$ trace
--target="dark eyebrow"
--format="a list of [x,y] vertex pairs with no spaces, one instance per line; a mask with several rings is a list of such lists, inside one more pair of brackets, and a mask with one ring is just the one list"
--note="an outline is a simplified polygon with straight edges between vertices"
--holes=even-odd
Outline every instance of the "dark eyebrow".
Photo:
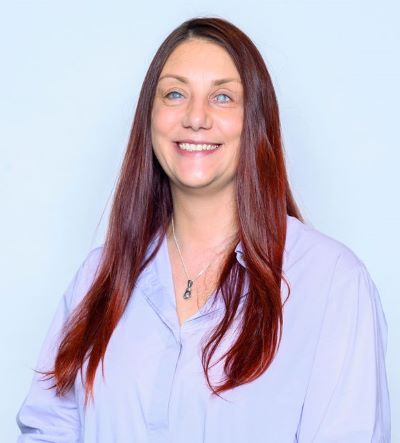
[[[189,83],[188,79],[185,77],[177,75],[171,74],[165,74],[159,78],[159,82],[160,81],[165,78],[173,78],[181,82],[186,84]],[[221,78],[223,79],[218,79],[213,81],[213,85],[219,86],[220,85],[226,83],[232,82],[236,82],[241,83],[240,79],[234,78]]]

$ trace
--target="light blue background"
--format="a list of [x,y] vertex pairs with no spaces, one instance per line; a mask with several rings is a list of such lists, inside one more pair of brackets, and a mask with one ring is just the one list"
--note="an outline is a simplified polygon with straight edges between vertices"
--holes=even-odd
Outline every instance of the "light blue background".
[[231,20],[249,35],[264,55],[275,85],[280,105],[289,174],[299,204],[307,220],[320,230],[349,245],[366,264],[379,289],[389,328],[387,362],[392,404],[393,442],[400,441],[400,367],[399,256],[400,247],[399,172],[400,35],[398,2],[349,0],[325,1],[261,1],[205,0],[198,3],[187,1],[147,2],[143,5],[133,1],[85,2],[17,1],[0,7],[0,178],[1,312],[0,331],[2,355],[1,372],[0,441],[12,442],[16,437],[15,415],[26,394],[40,346],[58,301],[75,271],[91,248],[102,242],[112,194],[127,141],[139,90],[149,63],[160,43],[174,27],[192,16],[214,14]]

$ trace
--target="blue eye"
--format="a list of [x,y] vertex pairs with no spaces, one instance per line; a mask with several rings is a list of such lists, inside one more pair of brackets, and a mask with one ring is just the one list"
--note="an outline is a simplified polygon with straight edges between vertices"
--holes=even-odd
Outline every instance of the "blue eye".
[[182,94],[177,91],[172,91],[167,94],[166,95],[167,98],[174,99],[178,99],[182,97]]
[[[231,99],[228,95],[221,93],[216,96],[217,101],[220,102],[227,102],[231,101]],[[218,99],[218,97],[224,97],[224,99],[221,99],[223,100]]]

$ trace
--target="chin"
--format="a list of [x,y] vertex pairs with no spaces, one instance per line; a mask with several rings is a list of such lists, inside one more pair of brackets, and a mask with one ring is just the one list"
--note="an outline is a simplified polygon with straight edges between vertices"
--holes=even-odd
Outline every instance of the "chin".
[[192,179],[188,180],[182,179],[178,182],[180,188],[193,189],[191,190],[198,189],[203,189],[212,186],[213,180],[211,179],[194,180]]

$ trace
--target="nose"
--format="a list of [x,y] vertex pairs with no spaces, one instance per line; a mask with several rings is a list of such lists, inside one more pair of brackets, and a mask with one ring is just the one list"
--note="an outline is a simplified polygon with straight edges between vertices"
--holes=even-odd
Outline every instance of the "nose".
[[207,129],[211,128],[212,124],[212,115],[211,117],[208,101],[200,97],[196,98],[192,97],[190,101],[189,101],[182,120],[182,125],[186,128],[190,128],[196,131],[203,129]]

